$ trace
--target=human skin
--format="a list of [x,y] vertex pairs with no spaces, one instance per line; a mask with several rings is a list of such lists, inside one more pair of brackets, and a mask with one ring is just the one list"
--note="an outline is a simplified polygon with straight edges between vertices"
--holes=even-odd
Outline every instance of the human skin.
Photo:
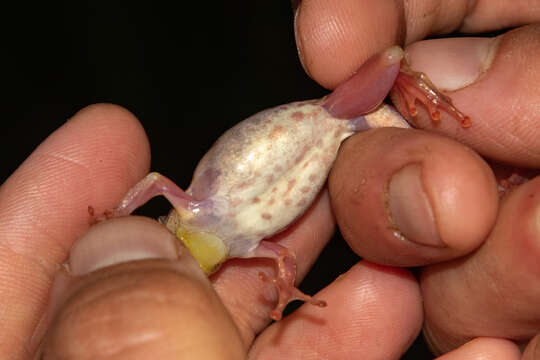
[[[3,280],[0,290],[4,314],[3,329],[11,336],[1,340],[5,358],[23,359],[34,351],[33,345],[42,335],[44,326],[37,326],[44,313],[47,296],[56,263],[62,262],[76,237],[87,228],[87,206],[90,202],[98,210],[112,207],[122,194],[147,172],[149,166],[148,145],[141,128],[131,114],[114,106],[98,105],[82,110],[43,144],[0,189],[0,232],[3,242],[0,267]],[[381,350],[390,351],[389,357],[397,358],[416,334],[422,320],[419,289],[412,277],[403,269],[382,267],[362,262],[322,292],[326,300],[339,304],[324,316],[324,326],[317,322],[319,309],[302,308],[281,322],[267,327],[266,314],[271,305],[261,301],[264,286],[257,280],[257,272],[266,265],[253,261],[247,266],[234,261],[226,266],[211,282],[231,315],[217,323],[215,337],[210,336],[207,329],[188,338],[175,334],[159,340],[177,344],[184,349],[198,339],[226,337],[233,346],[242,347],[253,358],[297,358],[301,353],[331,354],[337,358],[359,354],[381,357]],[[379,212],[385,204],[368,202],[364,211],[344,201],[339,193],[354,192],[358,178],[341,176],[354,158],[354,169],[372,169],[369,183],[389,184],[392,173],[380,156],[393,158],[392,166],[401,169],[410,162],[406,156],[395,161],[395,155],[428,149],[442,157],[452,152],[458,167],[442,168],[426,160],[423,170],[434,173],[424,185],[428,190],[442,184],[448,189],[467,189],[472,193],[479,193],[494,180],[472,177],[463,168],[483,169],[485,165],[480,158],[456,143],[428,133],[414,132],[396,135],[392,130],[379,130],[355,136],[343,149],[330,180],[330,196],[339,221],[351,230],[347,238],[353,249],[369,240],[362,231],[350,225],[346,216],[338,216],[350,212],[360,217]],[[293,229],[276,240],[293,248],[299,253],[299,273],[303,275],[334,228],[327,196],[325,192],[305,218]],[[485,272],[472,272],[457,261],[451,271],[437,265],[426,268],[421,285],[425,303],[442,304],[456,313],[465,310],[451,302],[464,293],[456,284],[488,284]],[[515,126],[520,125],[535,129],[534,109],[527,105],[538,96],[534,93],[535,73],[520,74],[519,68],[512,68],[512,82],[518,80],[517,89],[526,89],[528,97],[518,97],[519,106],[497,108],[494,112],[479,112],[474,115],[475,123],[503,118]],[[482,354],[500,358],[518,358],[517,350],[511,342],[498,339],[479,338],[446,355],[446,359]],[[435,215],[449,228],[463,229],[464,217],[452,210],[462,206],[473,213],[486,211],[486,203],[454,191],[455,197],[447,200]],[[171,278],[194,299],[209,289],[202,280],[190,281],[195,276],[176,276],[169,261],[152,260],[144,263],[164,278]],[[498,56],[523,55],[532,70],[537,68],[534,43],[527,42],[535,28],[521,28],[506,47],[499,45]],[[59,306],[59,317],[75,307],[79,314],[89,313],[92,309],[85,306],[84,297],[105,285],[94,272],[94,288],[86,287],[63,306]],[[533,180],[523,187],[516,188],[511,195],[522,206],[519,221],[537,216],[535,202],[519,200],[521,196],[537,192],[538,180]],[[508,156],[538,167],[533,155],[538,152],[538,145],[531,141],[518,143],[507,149]],[[516,261],[514,257],[507,258],[504,243],[502,247],[489,246],[484,252],[496,247],[497,252],[485,257],[470,256],[479,268],[494,269],[504,261]],[[170,281],[162,286],[151,277],[135,290],[125,287],[122,296],[128,297],[142,294],[170,293]],[[443,351],[462,335],[449,326],[438,331],[432,343],[435,350]],[[205,317],[194,317],[195,306],[165,308],[161,316],[165,319],[174,315],[203,322]],[[68,346],[77,342],[66,330],[78,324],[59,322],[50,329],[50,336],[60,336]],[[150,302],[124,314],[127,319],[142,313],[151,314],[155,304]],[[507,301],[494,311],[504,311],[510,302],[514,309],[522,309],[519,302],[512,302],[513,288],[506,288]],[[137,274],[132,263],[105,270],[127,275]],[[468,114],[483,104],[461,105],[457,97],[471,89],[465,88],[455,93],[456,103]],[[521,244],[511,243],[518,255],[538,251],[529,243]],[[416,248],[415,256],[425,258],[426,264],[433,261],[433,249]],[[497,98],[498,81],[484,89],[497,103],[506,100]],[[450,229],[443,238],[449,245],[439,251],[447,253],[455,247]],[[492,67],[484,79],[500,76],[506,67]],[[514,220],[509,217],[497,220],[498,229],[508,229]],[[518,275],[511,265],[505,273],[494,272],[502,280]],[[208,312],[223,314],[222,306],[210,302]],[[455,290],[454,296],[437,297],[437,289]],[[121,289],[126,275],[108,278]],[[60,192],[54,180],[64,173],[66,181]],[[402,139],[398,147],[388,148],[388,141],[398,136]],[[506,133],[487,133],[484,139],[506,137]],[[227,332],[229,320],[238,328],[238,335]],[[309,72],[319,82],[331,88],[312,68]],[[434,51],[423,48],[415,55],[421,58],[422,50],[433,60]],[[394,249],[390,240],[388,257],[403,255]],[[478,229],[466,218],[480,234],[492,225],[481,224]],[[99,131],[106,121],[109,129],[105,138]],[[308,51],[303,48],[303,64],[310,63]],[[525,286],[534,280],[534,273],[520,282]],[[300,10],[313,6],[314,2],[303,1]],[[409,38],[410,43],[431,32],[428,28],[420,36]],[[103,310],[116,299],[104,298]],[[364,27],[369,19],[360,19],[354,23]],[[528,309],[523,309],[531,319],[539,317]],[[404,190],[414,188],[415,182],[402,185]],[[376,240],[387,242],[387,234],[382,233]],[[44,190],[37,195],[30,190],[37,186]],[[535,347],[525,353],[533,359]],[[306,15],[298,14],[297,27]],[[120,338],[122,334],[107,333],[109,337]],[[298,338],[297,328],[302,328],[304,336]],[[382,166],[384,176],[375,176]],[[405,181],[408,177],[400,176],[393,180]],[[253,344],[254,334],[263,332]],[[363,16],[364,11],[356,13],[356,20]],[[506,324],[498,323],[499,329],[506,329]],[[184,351],[183,355],[189,358],[194,354]],[[103,155],[103,147],[113,150]],[[488,291],[473,296],[489,296]],[[487,239],[474,239],[479,245]],[[349,26],[348,31],[360,31]],[[27,227],[30,222],[38,227]],[[532,16],[530,11],[521,14]],[[455,25],[447,31],[459,28]]]

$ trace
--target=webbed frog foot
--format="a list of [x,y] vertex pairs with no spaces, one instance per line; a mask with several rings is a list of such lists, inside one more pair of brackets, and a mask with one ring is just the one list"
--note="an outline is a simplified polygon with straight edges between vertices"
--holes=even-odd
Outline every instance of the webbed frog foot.
[[445,111],[457,120],[463,128],[469,128],[472,124],[471,119],[458,110],[452,103],[451,99],[439,91],[436,87],[424,73],[413,71],[405,60],[402,60],[401,68],[396,78],[393,89],[404,103],[410,116],[414,118],[418,113],[415,102],[423,103],[428,111],[431,118],[434,122],[440,121],[441,117],[440,109]]
[[259,278],[264,281],[274,284],[278,293],[278,301],[276,306],[270,313],[270,318],[276,321],[282,319],[282,314],[287,304],[294,300],[300,300],[320,307],[324,307],[328,304],[322,300],[317,300],[305,294],[295,287],[296,269],[296,254],[291,250],[278,244],[268,241],[262,241],[254,252],[252,257],[269,258],[275,261],[277,273],[275,278],[271,278],[263,273],[259,273]]

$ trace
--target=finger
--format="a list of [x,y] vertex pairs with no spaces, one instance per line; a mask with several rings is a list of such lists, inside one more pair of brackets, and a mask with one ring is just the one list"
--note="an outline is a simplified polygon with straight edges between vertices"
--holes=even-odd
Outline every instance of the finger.
[[485,336],[507,338],[523,344],[536,335],[540,324],[540,313],[537,304],[540,299],[540,289],[536,285],[540,277],[540,273],[538,268],[540,228],[538,220],[540,212],[540,178],[536,178],[518,187],[505,197],[501,204],[496,224],[486,241],[478,250],[465,258],[427,267],[421,272],[421,282],[426,317],[425,326],[425,333],[430,343],[436,351],[445,352],[462,344],[472,337]]
[[443,261],[463,255],[476,248],[488,234],[495,220],[498,202],[496,185],[492,172],[484,161],[469,149],[454,141],[421,131],[388,128],[373,130],[355,135],[344,143],[329,177],[329,190],[333,209],[342,234],[354,251],[367,260],[388,265],[414,266]]
[[39,336],[38,322],[43,313],[51,280],[57,264],[63,261],[73,241],[89,225],[88,205],[99,211],[111,206],[131,185],[147,171],[149,163],[148,143],[141,126],[130,113],[116,106],[103,104],[91,106],[80,111],[69,121],[45,140],[0,188],[0,279],[0,295],[2,311],[2,325],[5,334],[10,334],[4,339],[1,354],[9,354],[13,359],[26,358],[32,336]]
[[53,289],[56,312],[42,347],[40,359],[104,359],[119,358],[142,359],[154,358],[165,359],[243,359],[245,352],[239,334],[231,318],[199,266],[189,253],[165,227],[151,219],[140,217],[125,217],[97,223],[74,244],[69,260],[70,273],[60,273]]
[[479,359],[502,360],[517,360],[521,359],[521,354],[517,346],[510,341],[504,339],[488,338],[476,338],[456,349],[437,358],[437,360],[472,360]]
[[474,8],[470,9],[469,14],[465,17],[460,30],[466,33],[473,33],[490,31],[499,29],[503,29],[530,24],[536,22],[540,19],[540,4],[534,1],[524,0],[509,2],[505,0],[483,0],[474,2]]
[[464,129],[454,121],[443,118],[441,122],[434,124],[423,108],[419,107],[419,116],[411,122],[422,128],[435,129],[461,141],[488,157],[519,166],[540,167],[540,144],[537,140],[539,136],[540,113],[537,106],[540,90],[537,85],[540,81],[540,44],[538,40],[540,32],[540,25],[531,25],[514,30],[495,38],[465,38],[430,40],[416,43],[406,49],[411,66],[414,70],[425,72],[437,87],[450,95],[455,105],[472,119],[472,128]]
[[[246,346],[251,343],[256,334],[260,332],[270,321],[269,314],[274,307],[277,300],[277,294],[273,286],[259,279],[259,272],[273,272],[275,267],[272,261],[257,259],[239,259],[226,262],[219,271],[210,278],[214,286],[233,318],[239,329]],[[284,232],[274,237],[274,241],[296,252],[297,270],[297,286],[334,232],[335,224],[330,208],[327,191],[323,191],[304,215],[294,224]]]
[[328,306],[322,310],[305,305],[284,320],[273,324],[258,336],[250,352],[250,359],[274,358],[278,359],[319,358],[329,359],[364,358],[396,359],[405,352],[417,336],[422,320],[421,299],[417,283],[410,273],[403,269],[383,267],[366,262],[361,262],[319,293],[328,301]]
[[499,29],[540,21],[540,7],[525,0],[510,2],[502,0],[493,1],[440,1],[436,0],[420,1],[360,1],[350,0],[329,2],[321,0],[302,0],[295,10],[295,32],[299,56],[306,72],[316,81],[328,88],[333,88],[349,77],[370,56],[394,44],[406,45],[430,35],[446,34],[459,30],[467,32],[475,32]]

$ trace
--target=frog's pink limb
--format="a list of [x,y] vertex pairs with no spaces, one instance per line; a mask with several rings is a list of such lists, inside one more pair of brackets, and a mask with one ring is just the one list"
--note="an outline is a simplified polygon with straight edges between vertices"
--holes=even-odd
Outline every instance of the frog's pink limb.
[[269,313],[272,320],[281,320],[283,312],[287,304],[294,300],[301,300],[320,307],[324,307],[327,305],[325,301],[312,299],[312,297],[303,293],[298,289],[294,285],[296,274],[296,257],[294,252],[289,249],[275,243],[268,241],[262,241],[255,250],[251,257],[262,258],[269,258],[276,261],[277,273],[275,278],[270,278],[263,273],[259,273],[259,277],[265,282],[269,282],[274,284],[278,293],[278,301],[276,307]]
[[397,46],[393,46],[369,58],[356,72],[353,76],[339,86],[329,95],[324,100],[322,106],[331,114],[337,118],[349,119],[358,117],[369,112],[377,107],[385,98],[394,84],[397,75],[398,75],[401,61],[404,56],[403,50]]
[[425,105],[433,121],[440,121],[441,115],[439,109],[443,110],[458,120],[462,127],[466,128],[472,125],[470,118],[462,113],[453,106],[451,99],[439,91],[424,73],[412,71],[404,60],[401,69],[396,79],[394,88],[397,92],[399,96],[406,106],[410,116],[414,117],[417,115],[416,100]]
[[154,197],[162,195],[172,204],[175,209],[189,209],[192,205],[198,203],[191,196],[187,194],[168,178],[156,172],[150,173],[133,187],[129,191],[116,208],[106,213],[106,216],[112,217],[129,215],[136,209],[141,206]]

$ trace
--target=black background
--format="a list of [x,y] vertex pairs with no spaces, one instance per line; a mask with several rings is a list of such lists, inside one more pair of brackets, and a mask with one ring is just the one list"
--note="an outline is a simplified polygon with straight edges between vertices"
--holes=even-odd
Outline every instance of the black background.
[[[233,2],[207,2],[182,8],[184,2],[139,5],[129,2],[57,2],[17,6],[3,9],[2,22],[2,114],[0,150],[2,169],[0,183],[5,180],[41,141],[84,106],[99,102],[109,102],[121,105],[130,110],[142,123],[148,135],[152,150],[152,169],[168,176],[186,189],[197,162],[222,132],[241,120],[262,109],[288,102],[318,97],[328,93],[304,73],[297,56],[294,39],[291,5],[287,0],[254,0]],[[301,286],[304,291],[313,293],[326,285],[358,260],[337,234]],[[165,200],[155,199],[142,210],[144,214],[155,217],[166,213],[169,207]],[[403,359],[431,358],[420,338]]]

